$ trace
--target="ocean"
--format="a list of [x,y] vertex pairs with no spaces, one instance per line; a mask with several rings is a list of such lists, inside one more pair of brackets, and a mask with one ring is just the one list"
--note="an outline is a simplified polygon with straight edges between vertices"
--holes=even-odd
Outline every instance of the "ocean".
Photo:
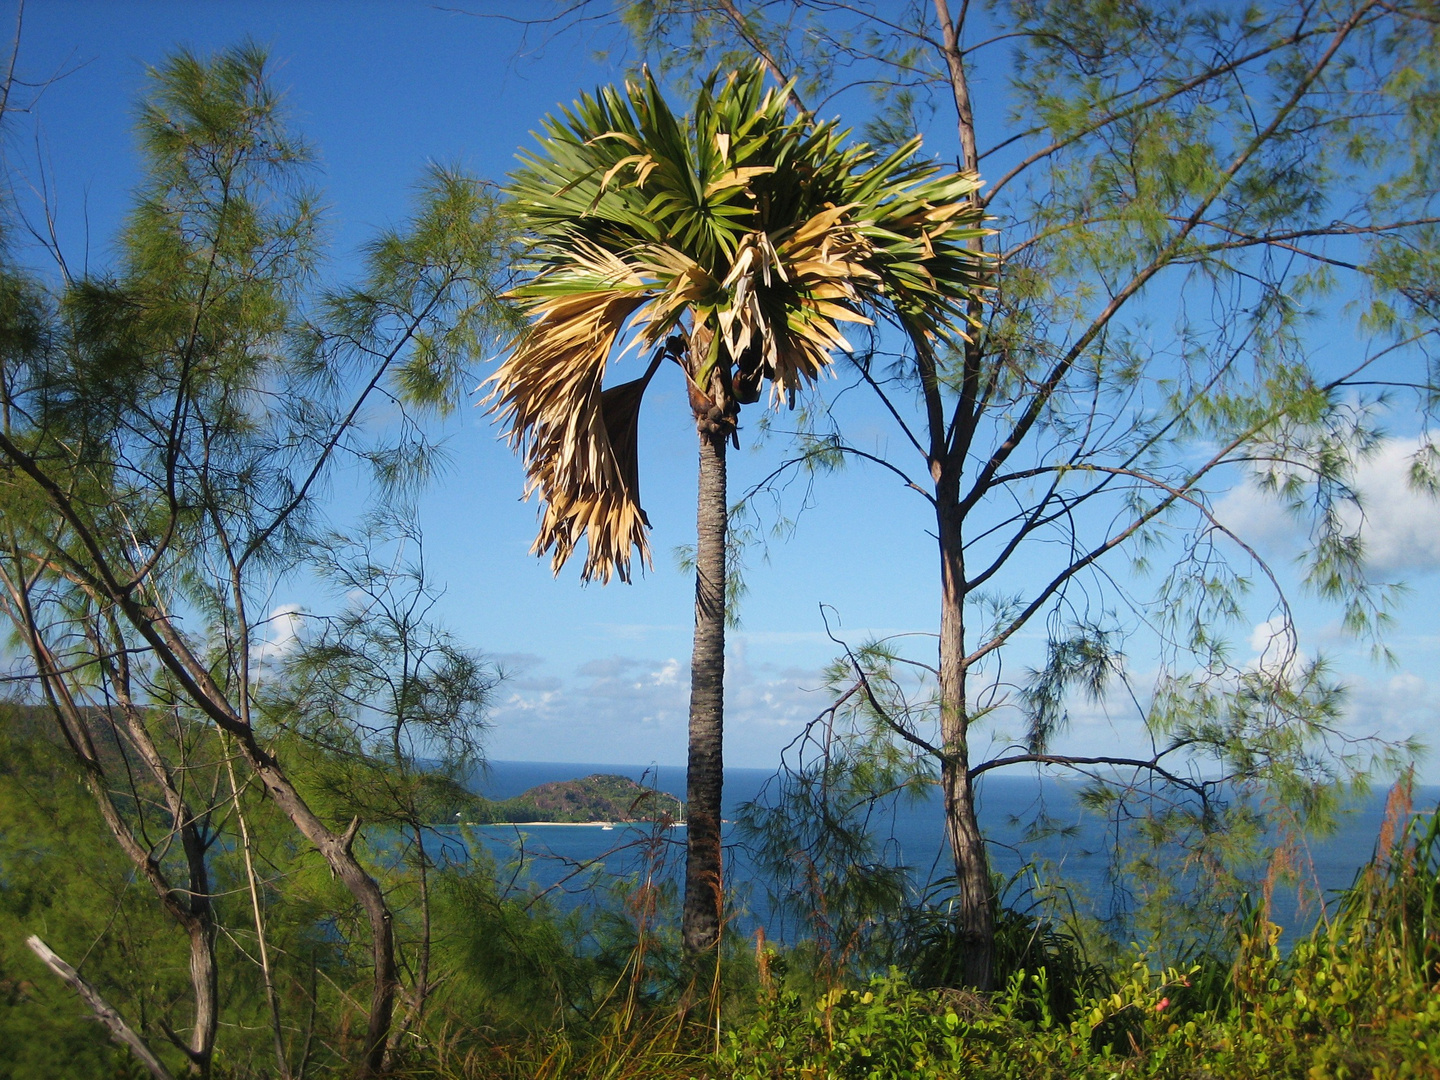
[[[1098,814],[1079,805],[1076,785],[1032,776],[986,776],[979,785],[978,807],[994,870],[1009,877],[1028,865],[1043,866],[1049,879],[1069,882],[1077,906],[1100,914],[1112,896],[1106,823]],[[547,890],[562,909],[596,902],[589,885],[594,871],[618,875],[637,871],[658,849],[672,869],[683,867],[683,828],[656,839],[647,828],[550,825],[521,827],[493,826],[476,830],[516,882]],[[1352,883],[1358,869],[1372,857],[1383,818],[1387,792],[1381,790],[1349,807],[1332,835],[1310,841],[1302,861],[1311,896],[1330,895]],[[495,799],[511,798],[541,783],[574,779],[597,773],[621,774],[684,798],[684,768],[530,762],[492,761],[473,783],[480,793]],[[948,872],[939,793],[928,799],[900,807],[881,824],[917,887]],[[739,899],[738,923],[745,933],[764,925],[768,936],[783,940],[787,930],[735,841],[732,829],[727,828],[727,883]],[[741,804],[755,799],[773,773],[767,769],[725,769],[725,817],[733,818]],[[1313,900],[1299,907],[1294,888],[1276,890],[1273,916],[1292,936],[1308,930],[1318,914]],[[1059,832],[1037,841],[1025,838],[1025,825],[1041,807]],[[1440,788],[1416,788],[1414,806],[1423,811],[1440,803]]]

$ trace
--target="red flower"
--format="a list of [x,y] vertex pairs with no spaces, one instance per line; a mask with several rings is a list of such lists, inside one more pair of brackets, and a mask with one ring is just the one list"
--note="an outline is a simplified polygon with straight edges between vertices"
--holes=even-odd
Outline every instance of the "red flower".
[[1168,1007],[1170,1003],[1168,997],[1162,999],[1155,1005],[1155,1010],[1158,1012],[1162,1011]]

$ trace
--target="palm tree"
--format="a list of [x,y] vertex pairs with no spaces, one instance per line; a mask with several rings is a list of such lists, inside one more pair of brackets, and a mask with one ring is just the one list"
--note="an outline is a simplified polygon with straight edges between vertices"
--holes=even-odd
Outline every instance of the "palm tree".
[[[947,175],[917,158],[918,138],[885,158],[864,144],[848,144],[836,124],[789,111],[791,86],[767,89],[759,65],[703,83],[690,116],[677,119],[648,72],[622,89],[608,87],[545,119],[539,146],[507,187],[519,233],[531,243],[532,277],[515,293],[532,320],[494,376],[493,406],[523,456],[529,487],[544,503],[535,554],[550,552],[556,573],[586,537],[584,579],[630,578],[633,555],[649,564],[648,523],[639,500],[636,424],[643,391],[666,358],[684,372],[699,442],[695,625],[689,729],[687,858],[682,940],[692,958],[717,944],[721,923],[721,814],[727,443],[736,442],[739,406],[758,401],[767,382],[772,404],[789,403],[849,346],[839,326],[885,317],[946,341],[964,325],[982,274],[972,243],[985,232],[970,195],[980,183],[973,175]],[[608,366],[631,347],[652,353],[643,377],[608,389],[601,386]]]

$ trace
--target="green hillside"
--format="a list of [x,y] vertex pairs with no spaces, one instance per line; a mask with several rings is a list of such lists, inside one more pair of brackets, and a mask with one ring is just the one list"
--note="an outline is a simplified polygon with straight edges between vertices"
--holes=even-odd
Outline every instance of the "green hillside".
[[667,815],[675,821],[684,820],[684,804],[673,795],[644,787],[628,777],[611,774],[595,774],[581,779],[541,784],[512,799],[504,800],[482,800],[477,819],[480,823],[542,822],[573,823],[597,821],[614,822],[653,821]]

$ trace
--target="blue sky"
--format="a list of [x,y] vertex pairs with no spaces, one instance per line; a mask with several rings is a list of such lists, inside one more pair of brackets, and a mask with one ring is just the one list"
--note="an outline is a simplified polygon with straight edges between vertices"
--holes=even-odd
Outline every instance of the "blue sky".
[[[501,178],[543,114],[584,90],[619,77],[626,58],[620,33],[593,26],[542,44],[505,20],[483,19],[421,3],[92,3],[34,0],[26,8],[19,72],[32,81],[58,76],[8,132],[7,163],[34,215],[35,193],[45,191],[62,250],[71,266],[102,266],[137,177],[130,118],[147,69],[179,45],[204,53],[250,38],[268,47],[294,123],[317,147],[338,278],[353,265],[350,255],[376,228],[404,217],[408,192],[429,162],[459,164],[485,177]],[[501,660],[509,675],[497,698],[489,752],[500,759],[673,764],[683,761],[693,585],[669,553],[693,537],[695,446],[681,386],[661,382],[649,393],[641,423],[643,486],[654,530],[655,568],[631,585],[580,586],[577,567],[552,578],[548,564],[529,555],[536,507],[520,502],[522,470],[479,409],[464,409],[446,425],[451,465],[422,502],[427,562],[447,591],[440,611],[465,641]],[[836,650],[826,637],[819,605],[853,642],[873,633],[930,632],[937,620],[934,559],[924,503],[881,474],[853,471],[822,481],[792,536],[751,557],[742,629],[731,634],[727,695],[727,761],[762,768],[825,703],[820,671]],[[1336,613],[1301,598],[1303,647],[1331,654],[1351,685],[1353,730],[1432,737],[1440,704],[1440,619],[1431,600],[1440,559],[1440,512],[1403,487],[1404,448],[1414,426],[1396,419],[1396,441],[1366,469],[1373,497],[1368,525],[1377,571],[1409,580],[1414,591],[1390,638],[1399,666],[1379,669],[1335,629]],[[1240,489],[1221,504],[1284,567],[1301,548],[1293,525],[1253,492]],[[1076,707],[1073,745],[1125,745],[1135,730],[1115,704]],[[753,448],[753,423],[732,460],[732,492],[768,471],[783,453],[783,439]],[[280,582],[272,606],[321,602],[305,582]],[[855,415],[860,440],[893,438],[861,411]],[[1259,649],[1264,634],[1240,627],[1240,647]],[[1142,677],[1148,660],[1134,653],[1130,667]],[[513,4],[491,10],[543,10],[544,5]],[[338,516],[349,480],[336,484]],[[1425,775],[1440,778],[1433,756]]]

